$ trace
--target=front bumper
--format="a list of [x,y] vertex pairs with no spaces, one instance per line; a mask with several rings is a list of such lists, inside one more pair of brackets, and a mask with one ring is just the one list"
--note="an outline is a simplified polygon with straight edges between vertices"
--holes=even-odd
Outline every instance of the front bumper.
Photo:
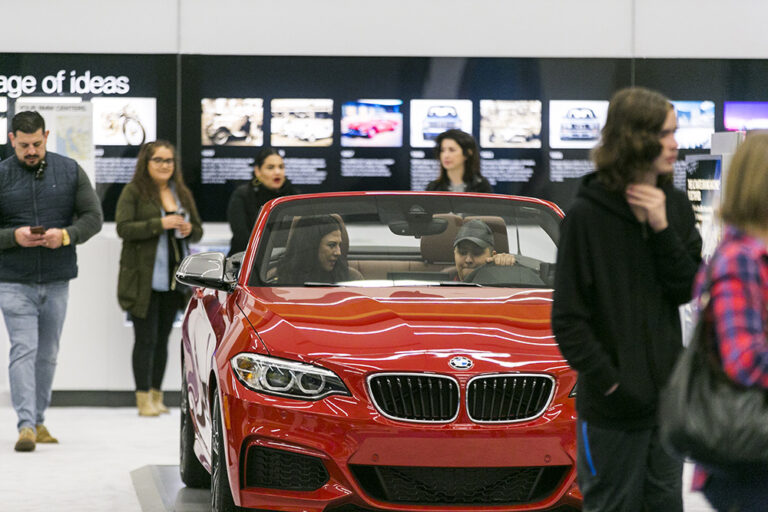
[[428,511],[486,511],[541,510],[560,505],[579,508],[581,496],[575,485],[575,440],[574,415],[571,405],[555,404],[541,417],[523,424],[477,425],[460,416],[455,422],[441,425],[409,423],[386,419],[366,401],[346,396],[333,396],[317,402],[304,402],[262,395],[243,388],[235,381],[226,380],[235,387],[223,390],[230,481],[236,501],[242,506],[268,510],[326,512],[350,510]]

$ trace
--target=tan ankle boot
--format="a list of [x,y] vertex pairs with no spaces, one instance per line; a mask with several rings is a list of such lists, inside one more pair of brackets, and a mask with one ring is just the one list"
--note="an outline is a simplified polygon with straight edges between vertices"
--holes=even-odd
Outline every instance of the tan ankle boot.
[[23,452],[34,451],[36,442],[35,439],[36,434],[34,430],[29,427],[23,427],[19,432],[19,437],[14,447],[15,451],[19,452]]
[[136,391],[136,400],[139,416],[158,416],[160,413],[154,405],[151,399],[150,393],[146,391],[142,392],[140,391]]
[[42,424],[36,424],[36,443],[59,443],[58,439],[52,436],[46,427]]
[[155,389],[150,389],[150,394],[152,402],[155,407],[160,414],[170,413],[169,409],[163,404],[163,392],[159,390]]

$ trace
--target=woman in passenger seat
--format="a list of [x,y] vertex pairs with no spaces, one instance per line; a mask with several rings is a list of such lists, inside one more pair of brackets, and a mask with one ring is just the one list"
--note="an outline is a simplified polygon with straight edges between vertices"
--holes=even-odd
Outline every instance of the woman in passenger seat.
[[343,227],[335,217],[330,215],[302,216],[293,227],[285,254],[278,263],[277,270],[277,284],[301,285],[308,282],[321,283],[334,283],[362,279],[362,275],[356,270],[349,267],[347,262],[346,255],[342,250],[342,233]]

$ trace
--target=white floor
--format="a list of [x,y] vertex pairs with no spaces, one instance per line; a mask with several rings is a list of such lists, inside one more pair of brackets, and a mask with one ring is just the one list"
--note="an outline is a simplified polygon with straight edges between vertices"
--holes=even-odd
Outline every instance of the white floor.
[[[148,512],[158,510],[204,510],[193,506],[173,506],[174,502],[206,502],[199,495],[179,490],[180,482],[168,482],[177,472],[178,460],[179,409],[171,408],[171,414],[153,418],[140,418],[134,408],[51,408],[47,415],[46,424],[53,435],[59,438],[60,445],[38,444],[35,451],[28,453],[14,453],[13,447],[17,438],[15,413],[10,407],[0,404],[0,510],[11,512]],[[159,475],[158,480],[165,478],[166,482],[158,487],[174,495],[163,497],[168,507],[156,508],[157,500],[151,502],[144,497],[139,498],[134,483],[148,475]],[[685,512],[708,512],[712,510],[699,493],[685,493]],[[689,487],[691,467],[686,464],[685,487]]]
[[11,512],[143,512],[130,473],[147,465],[178,465],[178,451],[179,409],[171,409],[171,414],[148,418],[138,416],[136,408],[50,408],[47,414],[46,424],[53,436],[58,438],[60,443],[52,445],[38,444],[33,452],[19,453],[12,450],[17,438],[15,411],[3,406],[0,410],[0,510]]

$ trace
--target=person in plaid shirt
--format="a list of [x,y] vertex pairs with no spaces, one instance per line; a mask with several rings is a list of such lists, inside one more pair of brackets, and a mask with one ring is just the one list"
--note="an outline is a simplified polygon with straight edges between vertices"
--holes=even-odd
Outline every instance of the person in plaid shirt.
[[[768,134],[751,134],[735,154],[728,174],[720,217],[726,225],[723,236],[709,264],[711,283],[710,295],[719,351],[725,373],[733,380],[745,386],[758,386],[768,389],[768,340],[765,333],[768,323],[768,193]],[[768,509],[768,454],[765,455],[766,470],[732,473],[712,468],[697,467],[693,478],[693,490],[702,490],[709,501],[717,510],[732,511],[763,511]],[[699,297],[707,283],[707,268],[701,268],[696,278],[695,295]]]

